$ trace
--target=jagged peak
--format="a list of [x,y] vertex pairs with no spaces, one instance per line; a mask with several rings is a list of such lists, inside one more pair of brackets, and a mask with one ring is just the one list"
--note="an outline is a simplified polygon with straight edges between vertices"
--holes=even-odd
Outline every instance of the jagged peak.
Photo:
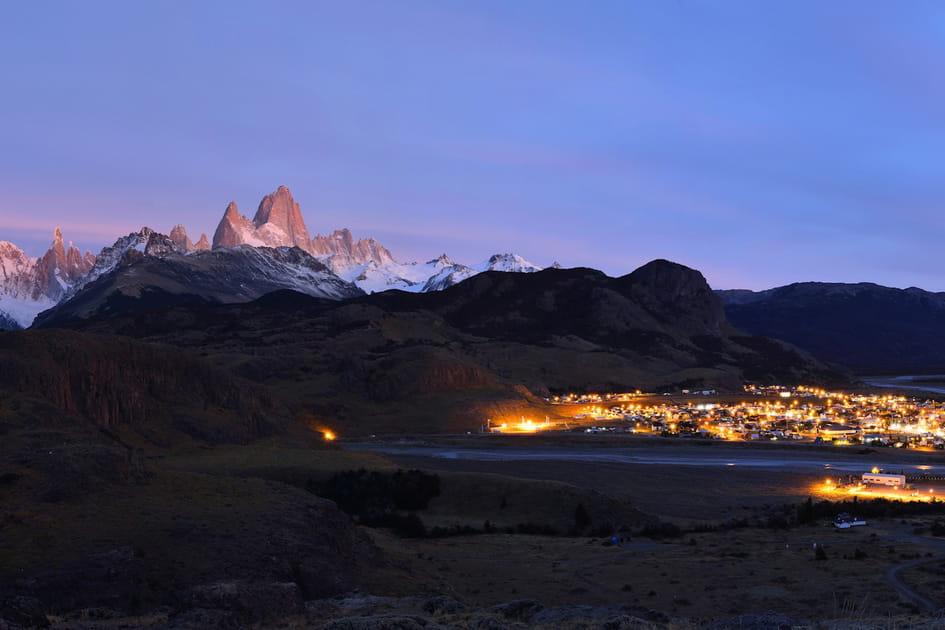
[[308,231],[301,213],[300,205],[294,199],[287,186],[280,186],[277,190],[262,199],[252,222],[256,236],[269,246],[296,246],[310,253],[312,248]]
[[445,266],[452,266],[456,263],[445,253],[443,253],[435,259],[430,260],[427,264]]
[[168,235],[173,242],[182,250],[186,252],[194,249],[194,245],[189,236],[185,228],[182,224],[176,224],[171,230]]

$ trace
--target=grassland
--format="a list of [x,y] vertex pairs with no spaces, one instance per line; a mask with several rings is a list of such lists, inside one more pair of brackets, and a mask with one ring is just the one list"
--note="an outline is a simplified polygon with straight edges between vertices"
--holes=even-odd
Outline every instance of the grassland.
[[[751,612],[804,610],[808,619],[887,617],[919,610],[884,578],[889,568],[939,551],[911,533],[923,519],[877,521],[853,531],[839,531],[822,522],[800,527],[733,527],[740,519],[759,518],[785,504],[798,505],[809,496],[820,475],[746,469],[547,461],[492,462],[332,451],[314,464],[303,450],[282,451],[274,447],[248,454],[238,449],[189,454],[167,461],[168,466],[224,470],[230,474],[275,476],[299,485],[308,476],[324,477],[343,468],[420,468],[441,476],[441,492],[420,515],[428,529],[466,526],[480,531],[488,520],[494,532],[431,538],[401,538],[383,530],[367,530],[385,558],[384,566],[362,576],[361,589],[380,595],[397,596],[446,593],[472,605],[485,606],[525,597],[550,605],[563,602],[579,605],[629,604],[698,620]],[[578,503],[586,509],[591,524],[633,529],[652,519],[676,523],[685,533],[675,538],[635,537],[627,544],[613,545],[605,535],[538,536],[504,531],[520,522],[546,525],[562,535],[570,532]],[[935,564],[903,574],[934,598],[941,571]],[[824,550],[826,559],[816,559],[814,542]],[[763,449],[768,456],[777,458],[779,449]],[[462,444],[462,438],[444,440],[451,445]]]

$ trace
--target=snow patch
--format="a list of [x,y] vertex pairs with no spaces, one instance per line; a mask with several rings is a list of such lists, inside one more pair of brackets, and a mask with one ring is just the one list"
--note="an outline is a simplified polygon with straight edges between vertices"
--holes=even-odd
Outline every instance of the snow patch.
[[0,312],[8,317],[24,328],[28,328],[39,313],[55,306],[56,301],[44,296],[37,300],[30,299],[16,298],[6,295],[0,295]]

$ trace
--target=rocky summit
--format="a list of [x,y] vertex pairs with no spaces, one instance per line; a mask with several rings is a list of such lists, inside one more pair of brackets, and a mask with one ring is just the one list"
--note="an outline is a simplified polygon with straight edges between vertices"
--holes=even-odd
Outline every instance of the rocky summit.
[[276,191],[264,197],[260,203],[253,221],[257,231],[264,241],[270,241],[274,244],[281,246],[296,246],[307,251],[311,249],[310,238],[302,216],[299,204],[295,200],[287,187],[281,185]]
[[206,234],[201,234],[200,238],[197,243],[192,242],[188,235],[186,230],[183,225],[179,224],[173,228],[169,234],[169,238],[174,242],[181,251],[206,250],[212,249],[207,238]]
[[50,247],[42,257],[31,258],[12,243],[0,241],[0,319],[4,319],[14,327],[28,327],[37,313],[55,304],[65,296],[73,285],[87,275],[97,259],[90,251],[83,254],[70,242],[66,247],[61,230],[57,227]]
[[278,247],[297,247],[310,254],[328,257],[328,264],[336,273],[358,265],[372,264],[381,265],[395,262],[389,251],[373,239],[360,239],[356,241],[348,229],[337,230],[328,236],[318,235],[311,239],[299,206],[286,186],[280,186],[277,190],[263,198],[252,221],[239,213],[235,201],[229,204],[214,234],[213,247],[233,247],[243,245]]

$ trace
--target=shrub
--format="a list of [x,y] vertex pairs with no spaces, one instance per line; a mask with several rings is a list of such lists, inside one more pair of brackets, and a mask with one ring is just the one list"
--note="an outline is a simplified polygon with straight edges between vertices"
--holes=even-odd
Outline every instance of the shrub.
[[642,529],[637,532],[637,535],[652,538],[676,538],[682,535],[683,531],[675,524],[663,521],[653,521],[645,524]]
[[417,510],[426,508],[431,499],[439,495],[440,489],[440,481],[439,476],[418,470],[398,470],[393,473],[361,469],[337,473],[321,484],[313,484],[310,488],[316,495],[335,501],[342,510],[351,515],[374,517],[395,510]]
[[418,470],[398,470],[393,473],[360,469],[337,473],[321,484],[311,483],[306,484],[307,489],[319,496],[333,501],[345,512],[367,526],[388,527],[402,537],[423,537],[428,533],[420,518],[413,512],[427,507],[431,499],[439,495],[439,476]]

